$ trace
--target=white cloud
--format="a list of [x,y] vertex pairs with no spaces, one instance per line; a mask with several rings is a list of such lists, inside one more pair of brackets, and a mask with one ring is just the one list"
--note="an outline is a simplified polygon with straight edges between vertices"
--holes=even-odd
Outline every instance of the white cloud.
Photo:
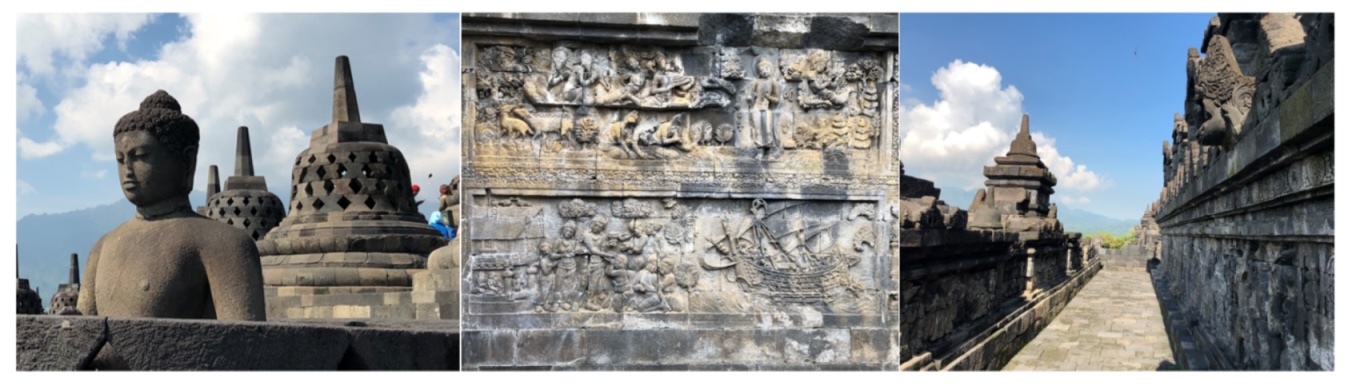
[[[424,67],[419,77],[423,90],[413,105],[399,107],[392,112],[389,122],[398,130],[386,130],[391,140],[404,144],[401,150],[406,153],[412,151],[422,156],[408,160],[412,170],[422,171],[433,176],[433,182],[445,183],[459,173],[461,155],[459,127],[460,123],[460,86],[459,55],[446,45],[436,45],[426,50],[420,57]],[[415,183],[426,176],[423,172],[415,172],[414,177]]]
[[185,15],[184,35],[159,48],[157,57],[131,62],[90,63],[70,78],[83,80],[58,98],[52,110],[56,120],[46,139],[38,139],[31,128],[19,136],[20,155],[25,158],[43,158],[69,151],[71,158],[86,152],[97,162],[112,162],[112,126],[124,114],[136,109],[141,99],[161,88],[178,98],[184,113],[196,119],[203,135],[198,156],[197,190],[205,188],[206,169],[212,164],[220,165],[222,181],[233,172],[236,126],[250,126],[256,173],[266,177],[273,192],[288,192],[291,168],[297,155],[308,146],[310,132],[330,122],[334,57],[349,55],[364,122],[384,124],[390,143],[400,148],[411,164],[413,176],[436,173],[436,179],[448,181],[458,170],[459,148],[447,122],[459,125],[458,55],[446,45],[458,37],[448,24],[436,22],[431,15],[391,14],[271,14],[227,15]]
[[38,193],[37,191],[32,185],[25,181],[21,179],[17,180],[17,194],[21,196]]
[[54,63],[59,57],[71,60],[75,66],[81,65],[88,56],[103,49],[103,42],[111,33],[122,50],[134,32],[152,20],[152,15],[142,14],[18,14],[16,25],[21,37],[17,42],[17,62],[36,75],[52,75],[56,69]]
[[36,88],[20,79],[17,85],[17,100],[16,113],[18,122],[22,123],[34,118],[41,116],[46,110],[46,108],[38,97]]
[[[1004,154],[1019,128],[1023,96],[1014,85],[1002,86],[1002,78],[998,70],[991,66],[955,60],[934,73],[930,80],[939,92],[939,100],[929,104],[909,99],[902,107],[900,115],[901,158],[907,173],[931,180],[942,186],[952,186],[967,190],[983,187],[985,179],[981,167],[994,164],[994,158]],[[1059,187],[1074,190],[1091,190],[1105,186],[1106,182],[1084,165],[1075,165],[1069,157],[1061,156],[1055,145],[1055,139],[1038,132],[1032,132],[1039,154],[1058,179]]]
[[1055,139],[1047,136],[1040,132],[1031,132],[1032,137],[1037,146],[1039,155],[1048,168],[1058,179],[1058,188],[1072,190],[1084,191],[1093,190],[1103,187],[1107,187],[1106,181],[1100,178],[1095,172],[1087,170],[1084,164],[1076,165],[1070,157],[1060,155],[1055,145]]
[[39,143],[23,136],[20,131],[18,141],[19,154],[21,158],[27,159],[40,158],[56,154],[62,150],[62,145],[55,143]]

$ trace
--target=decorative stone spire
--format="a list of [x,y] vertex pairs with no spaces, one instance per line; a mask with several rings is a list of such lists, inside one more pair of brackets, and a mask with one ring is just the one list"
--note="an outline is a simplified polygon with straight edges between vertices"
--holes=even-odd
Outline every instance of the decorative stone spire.
[[1031,137],[1029,129],[1029,116],[1024,114],[1021,121],[1020,130],[1011,144],[1007,156],[1024,155],[1038,157],[1036,146]]
[[220,192],[220,182],[217,165],[210,165],[208,172],[208,183],[207,187],[206,198],[209,201],[214,196]]
[[333,106],[333,122],[361,122],[350,63],[347,55],[337,56],[335,67]]
[[78,255],[77,253],[71,253],[70,258],[70,266],[68,276],[68,284],[77,284],[81,283],[80,278]]
[[254,171],[251,153],[251,147],[248,130],[247,126],[239,126],[237,133],[237,144],[234,176],[254,176]]

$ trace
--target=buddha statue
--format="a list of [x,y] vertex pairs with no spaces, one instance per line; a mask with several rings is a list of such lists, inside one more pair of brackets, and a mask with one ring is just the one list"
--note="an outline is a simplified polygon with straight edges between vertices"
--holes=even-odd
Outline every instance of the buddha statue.
[[118,175],[125,197],[138,208],[135,216],[105,235],[95,243],[88,256],[84,278],[79,290],[78,309],[81,314],[117,317],[142,317],[237,320],[264,320],[265,310],[259,255],[253,240],[238,228],[199,215],[190,205],[188,196],[192,189],[200,131],[193,119],[182,113],[178,102],[162,89],[147,97],[137,110],[124,115],[115,125],[114,136]]

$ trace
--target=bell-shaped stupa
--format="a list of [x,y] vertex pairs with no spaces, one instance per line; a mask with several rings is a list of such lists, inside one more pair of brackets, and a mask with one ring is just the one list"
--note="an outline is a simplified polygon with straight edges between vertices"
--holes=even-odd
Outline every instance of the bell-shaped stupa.
[[361,123],[350,65],[346,55],[337,59],[333,99],[334,107],[331,122],[313,132],[309,148],[298,155],[293,169],[290,209],[282,223],[257,244],[263,264],[265,285],[275,287],[373,287],[394,290],[410,287],[412,271],[425,269],[428,254],[448,242],[429,224],[416,208],[408,163],[397,148],[388,144],[382,124]]

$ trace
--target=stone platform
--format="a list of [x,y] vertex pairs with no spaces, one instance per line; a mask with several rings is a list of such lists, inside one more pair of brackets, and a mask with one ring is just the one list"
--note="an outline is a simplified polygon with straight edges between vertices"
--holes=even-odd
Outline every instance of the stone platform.
[[458,323],[451,321],[426,321],[328,320],[272,322],[230,322],[226,321],[68,316],[35,316],[19,315],[17,319],[17,369],[21,371],[92,370],[94,356],[106,347],[113,347],[131,370],[417,370],[458,370],[460,336]]
[[1058,316],[1005,366],[1004,370],[1027,371],[1069,371],[1175,370],[1175,362],[1149,273],[1104,267],[1084,288]]

